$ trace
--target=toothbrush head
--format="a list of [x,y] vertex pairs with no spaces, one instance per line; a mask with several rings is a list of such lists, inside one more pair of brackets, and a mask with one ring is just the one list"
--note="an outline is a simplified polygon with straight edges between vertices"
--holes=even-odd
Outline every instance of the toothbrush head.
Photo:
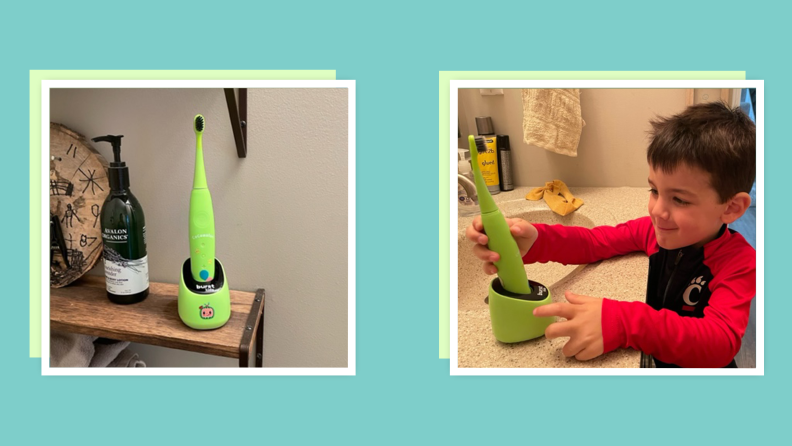
[[196,133],[196,135],[201,135],[203,132],[205,128],[205,118],[200,114],[199,114],[195,116],[194,121],[194,129]]
[[486,153],[487,149],[486,143],[484,137],[480,136],[476,136],[475,139],[475,143],[476,149],[479,154]]
[[485,137],[469,135],[468,139],[469,143],[469,151],[471,155],[472,165],[475,171],[478,162],[478,154],[486,153],[487,149],[486,142],[484,138]]

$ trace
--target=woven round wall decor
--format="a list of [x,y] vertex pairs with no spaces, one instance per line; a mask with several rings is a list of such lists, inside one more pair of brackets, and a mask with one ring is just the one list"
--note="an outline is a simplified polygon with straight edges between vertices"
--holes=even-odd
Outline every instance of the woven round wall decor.
[[53,224],[59,224],[69,264],[68,268],[57,244],[53,244],[50,249],[50,278],[51,286],[57,288],[65,286],[74,281],[93,268],[102,255],[103,248],[99,215],[103,204],[110,191],[107,171],[108,161],[92,147],[88,139],[60,124],[50,123],[50,144],[49,157],[50,161],[49,182],[51,233]]

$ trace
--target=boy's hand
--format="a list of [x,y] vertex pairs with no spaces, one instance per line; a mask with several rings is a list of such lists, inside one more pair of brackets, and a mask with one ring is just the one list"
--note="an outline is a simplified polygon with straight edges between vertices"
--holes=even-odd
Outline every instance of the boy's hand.
[[562,349],[565,356],[570,357],[574,355],[576,359],[584,361],[592,359],[603,354],[604,348],[601,323],[602,299],[575,294],[566,290],[565,297],[569,303],[555,303],[538,307],[533,312],[534,316],[541,317],[559,316],[568,320],[553,323],[545,330],[545,336],[549,339],[569,336],[569,340]]
[[[491,251],[487,248],[488,239],[484,231],[480,216],[476,216],[471,224],[466,230],[466,238],[475,243],[473,251],[477,258],[485,262],[483,268],[486,273],[491,275],[497,273],[497,267],[492,263],[499,260],[499,254],[495,252]],[[522,219],[516,218],[506,218],[506,221],[510,228],[511,233],[517,243],[521,256],[524,256],[530,249],[535,242],[538,236],[538,231],[533,225]]]

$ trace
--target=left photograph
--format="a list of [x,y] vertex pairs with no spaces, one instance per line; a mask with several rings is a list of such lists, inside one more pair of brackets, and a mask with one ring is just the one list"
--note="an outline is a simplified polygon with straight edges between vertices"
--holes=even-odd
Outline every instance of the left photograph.
[[238,374],[353,375],[355,362],[354,319],[354,102],[354,81],[42,81],[42,198],[42,281],[50,284],[42,287],[42,374]]

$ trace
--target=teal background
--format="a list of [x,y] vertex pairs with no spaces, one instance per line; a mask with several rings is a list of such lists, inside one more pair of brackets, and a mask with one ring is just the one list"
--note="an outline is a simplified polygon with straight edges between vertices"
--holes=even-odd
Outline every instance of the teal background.
[[[141,1],[114,6],[104,2],[15,4],[4,9],[0,31],[3,97],[0,115],[4,146],[0,190],[5,191],[2,218],[5,303],[0,335],[6,340],[0,374],[5,384],[1,402],[3,439],[31,438],[38,443],[158,443],[180,439],[221,444],[242,439],[254,443],[433,443],[570,442],[590,444],[684,442],[706,439],[706,443],[786,442],[790,392],[787,316],[792,310],[785,283],[785,200],[778,201],[791,158],[786,135],[789,115],[789,7],[771,8],[760,2],[719,2],[695,7],[693,2],[596,2],[529,5],[525,2],[462,2],[336,3],[190,2],[191,8],[160,2]],[[336,69],[336,78],[357,80],[357,377],[41,377],[41,359],[30,359],[28,344],[28,136],[28,82],[30,69]],[[437,155],[436,148],[438,71],[582,70],[745,70],[747,79],[765,79],[765,203],[779,203],[766,209],[765,294],[774,297],[765,303],[765,377],[449,377],[449,361],[437,359],[438,288]],[[408,162],[394,162],[393,153],[404,153]]]

